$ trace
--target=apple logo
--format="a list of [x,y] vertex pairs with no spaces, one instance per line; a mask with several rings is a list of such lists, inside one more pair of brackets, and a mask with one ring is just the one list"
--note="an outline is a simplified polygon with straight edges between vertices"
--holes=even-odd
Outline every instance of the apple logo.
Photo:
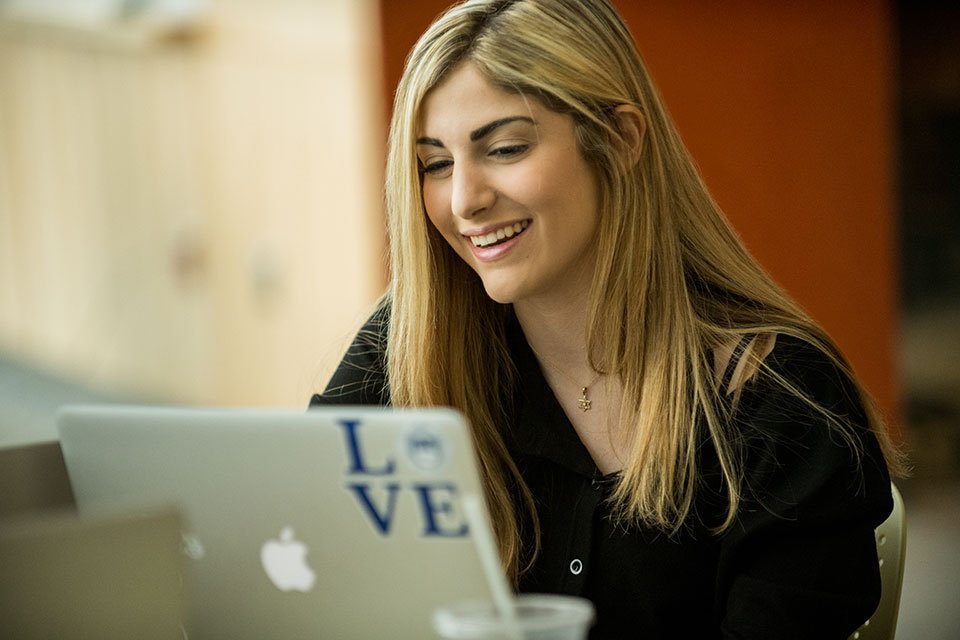
[[282,591],[297,591],[306,592],[312,589],[316,579],[316,575],[306,562],[307,546],[302,542],[295,540],[293,529],[289,526],[283,528],[280,534],[280,539],[271,539],[265,542],[261,549],[261,563],[270,580]]

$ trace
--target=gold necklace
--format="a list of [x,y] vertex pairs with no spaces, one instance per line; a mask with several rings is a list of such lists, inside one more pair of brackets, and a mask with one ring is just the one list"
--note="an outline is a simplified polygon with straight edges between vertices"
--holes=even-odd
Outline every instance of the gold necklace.
[[[589,398],[589,387],[593,385],[602,377],[603,373],[597,372],[596,376],[585,386],[581,387],[580,396],[577,401],[578,407],[584,412],[589,411],[592,407],[592,402]],[[550,368],[563,376],[575,384],[579,386],[580,382],[558,367],[550,361],[542,356],[531,347],[531,349],[538,358]]]

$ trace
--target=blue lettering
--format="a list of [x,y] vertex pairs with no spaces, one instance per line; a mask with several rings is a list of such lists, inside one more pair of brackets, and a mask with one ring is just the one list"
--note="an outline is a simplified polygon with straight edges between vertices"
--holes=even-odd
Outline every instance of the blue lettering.
[[452,515],[453,499],[456,495],[456,488],[453,484],[430,485],[413,485],[413,490],[419,494],[422,509],[424,526],[422,536],[453,537],[463,537],[467,535],[468,529],[467,524],[461,521],[458,527],[444,527],[438,522],[437,515],[448,518]]
[[352,474],[387,475],[394,472],[394,461],[388,459],[383,467],[378,469],[372,468],[366,465],[363,458],[357,433],[357,429],[359,425],[359,421],[355,420],[342,420],[338,422],[344,428],[345,432],[347,448],[351,456],[351,466],[348,472]]
[[395,510],[397,493],[401,486],[397,483],[390,483],[386,485],[387,495],[387,503],[382,515],[368,494],[370,484],[348,484],[348,488],[354,492],[362,509],[366,512],[374,526],[380,535],[388,535]]

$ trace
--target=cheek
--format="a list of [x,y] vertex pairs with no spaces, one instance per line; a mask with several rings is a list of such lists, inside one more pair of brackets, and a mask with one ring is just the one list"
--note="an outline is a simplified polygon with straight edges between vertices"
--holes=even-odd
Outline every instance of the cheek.
[[557,169],[554,179],[557,195],[561,196],[569,215],[574,217],[578,226],[590,228],[594,226],[599,216],[598,205],[598,188],[595,177],[589,167],[578,158],[576,162],[567,163]]
[[585,196],[585,190],[589,189],[591,177],[588,169],[579,156],[575,148],[560,147],[551,149],[541,157],[539,162],[520,167],[504,178],[501,186],[503,191],[510,194],[511,198],[533,209],[555,212],[582,207]]
[[422,197],[427,216],[436,229],[446,236],[450,225],[450,217],[447,213],[449,209],[449,200],[444,201],[443,189],[436,186],[425,185],[422,189]]

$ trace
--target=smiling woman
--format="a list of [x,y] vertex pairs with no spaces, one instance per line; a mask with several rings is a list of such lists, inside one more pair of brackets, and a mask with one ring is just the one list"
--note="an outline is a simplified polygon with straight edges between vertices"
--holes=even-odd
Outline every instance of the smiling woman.
[[537,100],[498,89],[472,64],[464,63],[427,95],[423,103],[422,128],[425,135],[418,138],[418,153],[423,175],[423,201],[430,220],[458,255],[479,275],[488,296],[498,303],[520,305],[537,299],[541,304],[566,304],[571,299],[586,299],[596,260],[598,209],[596,180],[578,149],[572,118],[550,111]]
[[485,492],[505,570],[521,591],[574,593],[594,601],[598,621],[590,637],[842,638],[854,630],[876,607],[879,585],[873,529],[891,510],[889,473],[904,470],[868,396],[827,334],[780,289],[743,247],[703,185],[621,18],[607,0],[471,0],[447,10],[423,35],[410,55],[397,92],[391,126],[386,185],[392,266],[391,288],[347,354],[326,389],[311,402],[455,407],[468,417],[481,463]]

